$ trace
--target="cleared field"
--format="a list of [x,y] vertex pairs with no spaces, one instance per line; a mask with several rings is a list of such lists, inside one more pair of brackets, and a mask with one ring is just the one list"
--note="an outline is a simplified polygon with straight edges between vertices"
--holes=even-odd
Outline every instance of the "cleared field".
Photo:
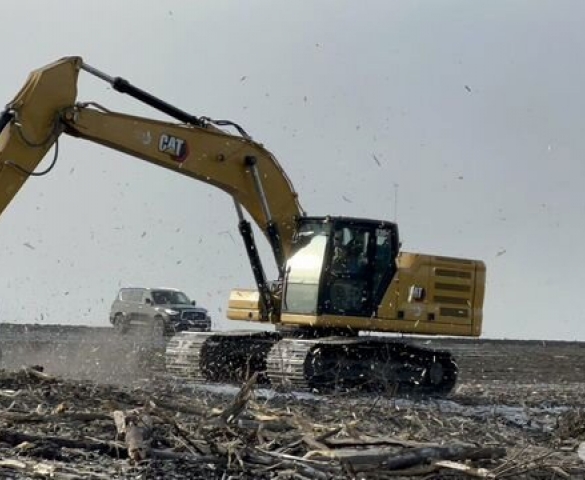
[[[445,339],[423,340],[424,346],[453,350],[460,366],[459,386],[445,399],[396,398],[391,392],[369,395],[342,394],[322,395],[274,392],[257,388],[243,395],[239,387],[177,384],[160,373],[165,343],[148,335],[119,335],[111,328],[1,324],[0,333],[1,364],[0,391],[0,477],[17,479],[40,478],[117,478],[270,479],[274,478],[367,479],[438,479],[492,478],[537,479],[585,479],[585,465],[579,453],[585,444],[585,421],[584,344],[576,342],[555,342]],[[150,435],[150,459],[137,463],[130,460],[131,444],[121,442],[114,416],[124,415],[137,421],[142,433]],[[22,367],[42,364],[44,372]]]
[[[120,336],[112,328],[106,327],[24,324],[0,324],[0,348],[2,352],[0,367],[12,369],[27,365],[42,365],[48,373],[75,379],[89,379],[116,383],[138,378],[149,378],[152,374],[152,364],[159,370],[163,363],[164,342],[140,331]],[[498,383],[537,384],[568,384],[585,382],[585,343],[580,342],[465,339],[415,339],[423,346],[452,351],[460,368],[459,384]]]

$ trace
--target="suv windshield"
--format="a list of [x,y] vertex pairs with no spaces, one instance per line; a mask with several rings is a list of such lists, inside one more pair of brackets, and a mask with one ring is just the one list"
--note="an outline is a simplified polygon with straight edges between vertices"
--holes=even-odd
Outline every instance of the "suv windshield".
[[187,305],[192,303],[185,293],[178,291],[158,290],[156,291],[152,291],[152,299],[155,305],[166,305],[164,304],[173,305]]

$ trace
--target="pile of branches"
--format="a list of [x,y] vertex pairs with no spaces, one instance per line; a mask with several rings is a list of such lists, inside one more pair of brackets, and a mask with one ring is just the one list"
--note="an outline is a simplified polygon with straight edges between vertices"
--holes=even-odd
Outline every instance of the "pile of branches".
[[145,390],[65,381],[45,374],[38,368],[26,368],[16,372],[0,374],[0,475],[17,478],[106,479],[122,478],[289,479],[340,479],[539,478],[585,478],[585,468],[574,450],[565,450],[554,443],[554,435],[527,435],[526,429],[511,425],[496,417],[478,419],[471,416],[452,415],[430,408],[405,407],[371,398],[365,402],[342,399],[309,403],[284,395],[262,402],[255,395],[255,375],[233,396],[212,396],[204,393],[188,396],[175,395],[167,389]]

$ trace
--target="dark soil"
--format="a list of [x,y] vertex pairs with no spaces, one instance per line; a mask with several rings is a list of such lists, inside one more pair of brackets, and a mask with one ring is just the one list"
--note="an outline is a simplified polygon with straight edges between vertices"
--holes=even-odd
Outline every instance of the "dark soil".
[[[74,340],[43,342],[40,336],[27,343],[25,337],[4,346],[0,384],[0,478],[196,479],[331,478],[382,479],[467,479],[472,478],[585,479],[585,465],[578,452],[585,435],[585,387],[581,371],[583,346],[578,343],[508,342],[450,342],[461,368],[460,381],[451,395],[443,399],[398,398],[391,393],[319,395],[275,392],[256,388],[240,391],[240,387],[198,386],[173,382],[142,358],[142,347],[131,348],[120,343]],[[113,412],[121,412],[143,433],[149,456],[143,461],[132,461],[125,437],[117,431]],[[432,346],[442,348],[449,342],[432,342]],[[77,333],[69,333],[60,339],[73,338]]]

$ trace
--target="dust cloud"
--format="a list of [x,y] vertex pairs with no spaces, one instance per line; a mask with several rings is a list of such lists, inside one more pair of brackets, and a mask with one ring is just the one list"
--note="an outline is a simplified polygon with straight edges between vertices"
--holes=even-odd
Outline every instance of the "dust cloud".
[[143,332],[137,331],[120,336],[113,328],[78,327],[57,325],[34,325],[0,324],[0,347],[1,353],[0,368],[14,370],[26,366],[42,366],[45,373],[70,379],[95,381],[99,383],[124,384],[147,381],[152,378],[156,371],[164,368],[164,341]]

